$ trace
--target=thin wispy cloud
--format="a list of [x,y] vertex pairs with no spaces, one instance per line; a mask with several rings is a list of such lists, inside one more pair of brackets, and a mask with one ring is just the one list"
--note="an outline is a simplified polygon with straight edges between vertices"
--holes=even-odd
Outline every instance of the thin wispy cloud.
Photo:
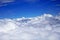
[[[18,1],[16,0],[0,0],[0,7],[5,6],[9,5],[8,4],[8,3],[12,3]],[[39,2],[40,0],[20,0],[19,4],[21,1],[23,2],[30,3],[32,3]]]
[[59,40],[60,38],[60,20],[59,16],[55,16],[48,14],[43,14],[45,15],[35,17],[27,18],[22,17],[24,18],[9,19],[4,18],[6,19],[0,19],[0,40]]
[[9,3],[11,3],[15,1],[16,0],[0,0],[0,7],[3,6],[5,6]]
[[1,3],[5,3],[14,2],[14,0],[0,0]]

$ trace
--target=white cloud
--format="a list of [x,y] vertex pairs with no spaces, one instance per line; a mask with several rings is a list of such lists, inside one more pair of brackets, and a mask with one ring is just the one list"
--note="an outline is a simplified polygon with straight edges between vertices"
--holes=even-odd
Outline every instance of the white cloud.
[[0,0],[0,7],[8,5],[8,3],[11,3],[15,1],[16,0]]
[[52,15],[48,14],[44,14],[44,15],[31,18],[27,18],[23,17],[23,18],[9,19],[0,19],[0,40],[59,40],[60,38],[60,20],[59,18],[58,20],[59,16],[56,17]]
[[5,3],[14,2],[14,0],[0,0],[0,3]]

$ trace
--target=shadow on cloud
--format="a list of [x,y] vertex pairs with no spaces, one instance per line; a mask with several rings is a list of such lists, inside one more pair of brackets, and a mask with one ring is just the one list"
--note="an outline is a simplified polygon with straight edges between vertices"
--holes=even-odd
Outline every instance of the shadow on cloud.
[[59,16],[54,16],[50,14],[45,14],[40,16],[29,18],[24,18],[26,17],[21,18],[11,19],[5,19],[7,18],[3,19],[0,19],[0,40],[59,40],[60,38],[60,20]]

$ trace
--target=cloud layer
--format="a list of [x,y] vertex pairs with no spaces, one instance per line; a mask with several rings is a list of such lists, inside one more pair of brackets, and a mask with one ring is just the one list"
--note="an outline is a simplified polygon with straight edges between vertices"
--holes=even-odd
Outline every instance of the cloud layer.
[[21,18],[11,19],[5,19],[7,18],[3,19],[0,19],[0,40],[59,40],[60,38],[60,20],[59,16],[54,16],[49,14],[45,14],[43,15],[31,18],[23,18],[25,17]]

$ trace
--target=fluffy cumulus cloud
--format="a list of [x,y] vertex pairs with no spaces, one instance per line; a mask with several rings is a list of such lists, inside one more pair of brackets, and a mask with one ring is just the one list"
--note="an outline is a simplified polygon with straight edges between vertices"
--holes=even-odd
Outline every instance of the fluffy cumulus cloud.
[[44,14],[44,15],[31,18],[25,18],[25,17],[13,19],[5,19],[7,18],[3,19],[0,19],[0,40],[60,40],[60,20],[59,16],[55,16],[48,14]]

